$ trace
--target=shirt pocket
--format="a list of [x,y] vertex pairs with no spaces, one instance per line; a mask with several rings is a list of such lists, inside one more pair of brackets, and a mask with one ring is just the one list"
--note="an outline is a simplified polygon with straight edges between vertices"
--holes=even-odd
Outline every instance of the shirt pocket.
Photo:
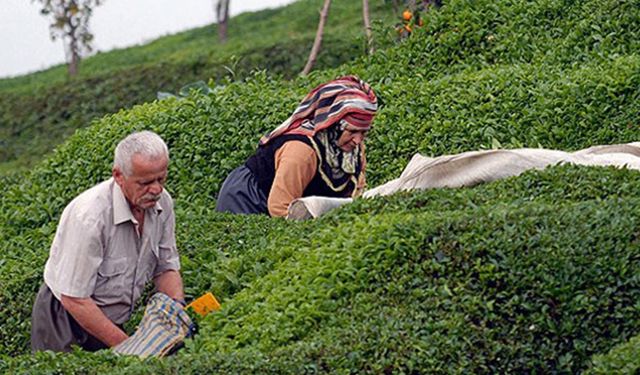
[[125,286],[127,266],[127,259],[125,258],[112,259],[106,258],[102,263],[98,269],[98,275],[96,283],[95,295],[103,297],[111,297],[121,295]]

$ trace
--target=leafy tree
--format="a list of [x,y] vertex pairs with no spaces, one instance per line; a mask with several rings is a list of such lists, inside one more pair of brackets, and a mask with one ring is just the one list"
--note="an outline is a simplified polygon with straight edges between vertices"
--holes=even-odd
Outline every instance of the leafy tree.
[[92,50],[91,43],[93,36],[89,29],[88,24],[94,8],[102,3],[105,0],[34,0],[42,4],[41,13],[52,18],[50,25],[50,34],[53,41],[60,37],[63,40],[68,62],[68,72],[70,76],[75,76],[78,72],[81,55]]

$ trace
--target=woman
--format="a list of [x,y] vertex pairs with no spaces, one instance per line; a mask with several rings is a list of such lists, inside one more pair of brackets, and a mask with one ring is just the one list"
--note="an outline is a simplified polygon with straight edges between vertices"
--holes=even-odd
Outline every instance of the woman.
[[286,216],[289,204],[295,199],[306,196],[353,197],[359,195],[365,187],[365,152],[363,143],[377,110],[377,99],[369,85],[354,76],[345,76],[318,86],[305,97],[291,117],[271,132],[261,138],[257,151],[243,165],[232,171],[223,184],[217,200],[216,211],[245,214],[262,213],[277,217]]

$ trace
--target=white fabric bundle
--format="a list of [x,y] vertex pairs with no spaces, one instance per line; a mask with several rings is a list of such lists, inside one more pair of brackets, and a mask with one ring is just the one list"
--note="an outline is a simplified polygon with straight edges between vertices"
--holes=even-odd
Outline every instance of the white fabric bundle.
[[[400,177],[365,192],[362,196],[366,198],[388,195],[405,190],[471,186],[520,174],[531,169],[543,169],[550,165],[566,163],[590,166],[608,166],[625,167],[640,171],[640,141],[627,144],[596,146],[574,152],[568,152],[553,150],[522,148],[524,149],[473,151],[433,158],[415,154],[400,176]],[[351,202],[351,198],[333,198],[313,196],[296,199],[290,204],[287,218],[301,220],[318,217],[332,209]]]

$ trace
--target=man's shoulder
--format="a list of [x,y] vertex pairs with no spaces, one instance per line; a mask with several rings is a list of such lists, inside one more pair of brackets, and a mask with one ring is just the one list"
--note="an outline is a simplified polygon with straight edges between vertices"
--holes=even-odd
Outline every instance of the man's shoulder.
[[174,203],[173,199],[169,192],[165,189],[163,189],[163,190],[160,197],[159,203],[163,210],[170,209],[168,210],[173,210],[174,204]]
[[93,186],[82,192],[71,202],[76,201],[84,202],[88,200],[96,200],[94,199],[103,200],[108,200],[112,195],[112,185],[116,182],[111,178]]
[[73,213],[77,217],[82,217],[86,218],[95,217],[102,215],[106,209],[111,210],[112,202],[112,191],[113,179],[109,179],[95,185],[79,194],[69,203],[65,209],[69,214]]

